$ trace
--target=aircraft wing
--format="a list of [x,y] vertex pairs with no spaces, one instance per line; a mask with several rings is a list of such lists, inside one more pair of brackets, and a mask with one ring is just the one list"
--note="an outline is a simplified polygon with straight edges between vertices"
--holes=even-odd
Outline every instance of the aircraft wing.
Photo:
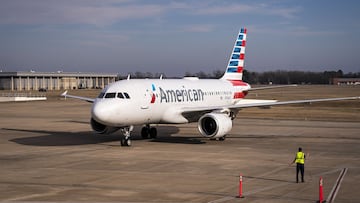
[[73,98],[82,100],[92,103],[96,100],[92,98],[89,98],[85,97],[70,95],[66,93],[69,91],[66,91],[60,95],[66,97],[64,98],[70,97],[68,98]]
[[268,86],[258,87],[249,89],[249,91],[261,90],[270,89],[281,88],[290,87],[294,87],[298,86],[295,84],[291,84],[293,85],[284,85]]
[[241,108],[258,107],[263,107],[279,105],[295,104],[308,103],[323,102],[330,101],[334,101],[351,100],[360,99],[360,96],[356,97],[351,97],[333,98],[314,99],[305,100],[301,100],[285,101],[278,101],[270,102],[271,100],[269,102],[265,102],[247,103],[242,103],[234,105],[229,106],[228,108],[233,109]]
[[218,112],[228,111],[230,109],[235,110],[235,111],[240,109],[244,107],[241,106],[252,105],[256,106],[256,104],[261,104],[259,105],[270,103],[274,103],[278,101],[276,100],[267,100],[247,99],[242,99],[233,105],[214,106],[200,107],[183,107],[179,110],[184,117],[190,122],[195,122],[199,120],[202,115],[215,111]]
[[[323,102],[330,101],[334,101],[351,100],[360,99],[360,96],[356,97],[332,98],[317,99],[301,100],[285,101],[267,100],[245,99],[240,100],[239,102],[233,105],[216,106],[200,107],[183,107],[182,109],[183,113],[182,114],[186,117],[194,117],[195,119],[195,113],[200,114],[209,113],[213,111],[218,111],[220,112],[227,109],[236,110],[243,109],[241,108],[260,107],[264,107],[263,108],[272,106],[281,105],[297,104],[306,103]],[[199,117],[201,116],[196,116]]]

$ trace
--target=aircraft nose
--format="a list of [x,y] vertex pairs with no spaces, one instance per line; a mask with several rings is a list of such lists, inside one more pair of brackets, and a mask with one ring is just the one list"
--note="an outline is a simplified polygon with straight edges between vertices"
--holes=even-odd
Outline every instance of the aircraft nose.
[[96,119],[95,120],[104,124],[109,123],[109,119],[111,118],[111,110],[107,104],[103,102],[94,102],[91,113],[92,114],[92,118]]

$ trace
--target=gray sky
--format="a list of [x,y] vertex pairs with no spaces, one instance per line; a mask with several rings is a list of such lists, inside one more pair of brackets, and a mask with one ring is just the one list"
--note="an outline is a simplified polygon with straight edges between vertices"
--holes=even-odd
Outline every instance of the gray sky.
[[41,71],[102,72],[126,74],[130,72],[162,72],[169,76],[182,76],[186,72],[211,72],[215,70],[225,70],[238,30],[244,26],[248,29],[245,69],[251,71],[288,70],[320,71],[341,69],[345,72],[360,72],[360,1],[308,0],[225,0],[172,1],[160,0],[31,0],[0,0],[0,69],[7,71],[33,70]]

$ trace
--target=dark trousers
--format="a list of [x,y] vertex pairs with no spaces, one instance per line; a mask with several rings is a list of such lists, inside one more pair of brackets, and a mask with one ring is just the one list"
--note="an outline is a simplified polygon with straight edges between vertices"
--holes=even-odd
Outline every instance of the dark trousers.
[[300,171],[301,173],[301,179],[303,183],[304,181],[304,164],[297,163],[296,168],[296,182],[298,182],[299,178],[298,180],[298,175]]

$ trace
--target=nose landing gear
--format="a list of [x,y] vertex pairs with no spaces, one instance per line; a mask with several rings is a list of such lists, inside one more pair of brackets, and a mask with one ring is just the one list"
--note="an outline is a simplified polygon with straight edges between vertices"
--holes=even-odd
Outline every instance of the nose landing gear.
[[122,129],[121,130],[124,135],[124,137],[122,137],[120,143],[121,141],[121,146],[131,146],[131,140],[130,138],[131,134],[131,130],[132,132],[134,127],[132,126],[128,126],[130,127],[126,127]]

